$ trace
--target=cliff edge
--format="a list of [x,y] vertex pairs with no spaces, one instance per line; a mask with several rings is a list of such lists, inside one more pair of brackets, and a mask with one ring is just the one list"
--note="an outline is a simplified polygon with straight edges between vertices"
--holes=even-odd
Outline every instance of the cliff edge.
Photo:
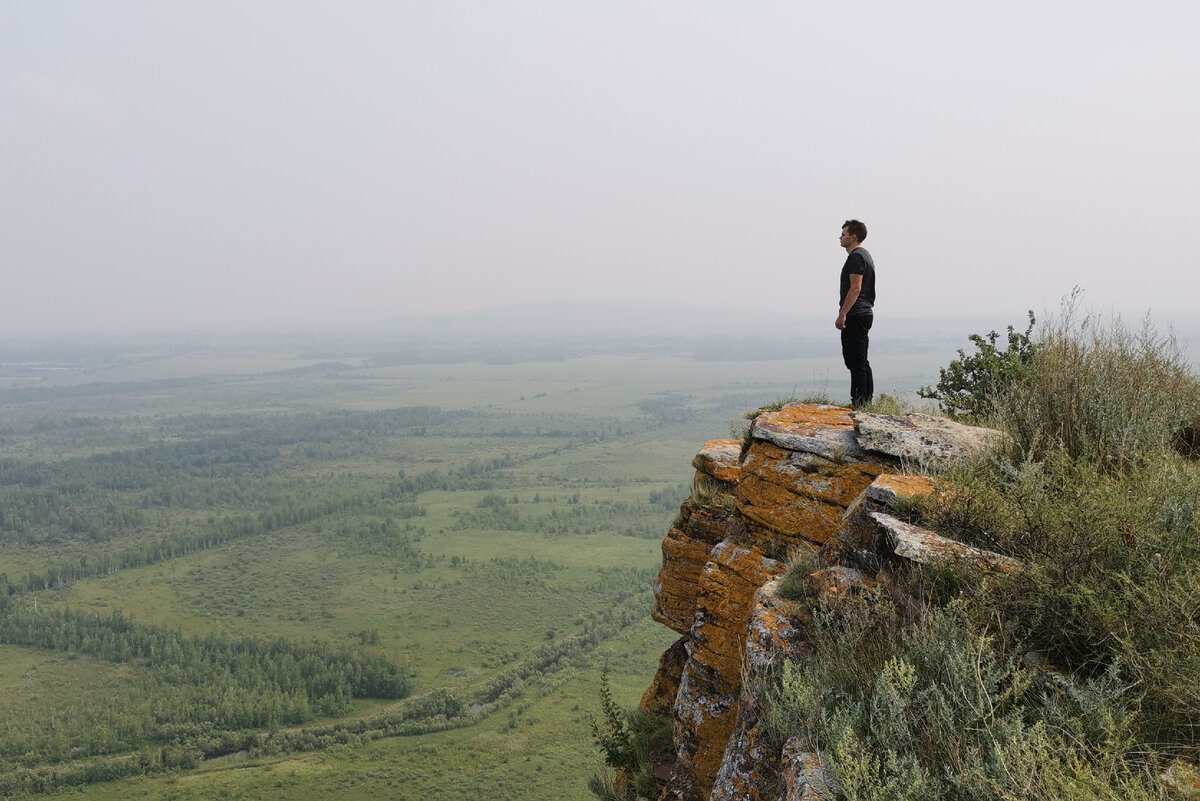
[[[790,801],[832,799],[837,794],[817,752],[793,738],[778,748],[761,735],[759,713],[768,680],[786,660],[803,660],[812,649],[805,623],[815,599],[831,599],[888,581],[888,568],[896,560],[927,562],[956,558],[979,561],[994,569],[1013,569],[1011,560],[957,543],[906,523],[888,513],[900,499],[931,492],[934,485],[922,474],[992,442],[998,433],[920,414],[876,415],[828,405],[793,404],[756,417],[746,442],[716,439],[705,444],[694,459],[694,490],[662,542],[663,564],[655,586],[654,619],[682,635],[661,657],[658,672],[641,699],[642,708],[674,718],[674,759],[656,767],[661,799],[672,801]],[[799,552],[812,552],[816,569],[808,576],[806,601],[791,600],[778,592],[785,559]]]

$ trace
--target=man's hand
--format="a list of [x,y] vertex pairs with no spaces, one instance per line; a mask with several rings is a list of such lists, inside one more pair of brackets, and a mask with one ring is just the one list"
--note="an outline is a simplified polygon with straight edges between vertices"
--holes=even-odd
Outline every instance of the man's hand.
[[862,288],[863,276],[860,274],[853,274],[849,276],[850,280],[850,285],[849,290],[835,322],[835,327],[839,330],[844,330],[846,325],[846,319],[848,312],[858,298]]

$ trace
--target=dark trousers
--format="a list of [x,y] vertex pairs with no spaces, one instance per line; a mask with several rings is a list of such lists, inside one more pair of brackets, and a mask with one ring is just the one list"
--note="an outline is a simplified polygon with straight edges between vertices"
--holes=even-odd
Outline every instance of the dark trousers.
[[871,401],[874,392],[872,370],[868,360],[869,332],[873,322],[873,314],[847,316],[844,328],[841,332],[841,340],[844,363],[851,373],[851,404],[857,406]]

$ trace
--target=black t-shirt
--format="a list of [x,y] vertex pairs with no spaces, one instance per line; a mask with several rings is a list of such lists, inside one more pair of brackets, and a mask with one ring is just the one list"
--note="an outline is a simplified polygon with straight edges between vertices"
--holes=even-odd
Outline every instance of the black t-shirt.
[[863,275],[861,290],[854,304],[848,312],[848,316],[873,313],[873,305],[875,301],[875,270],[872,257],[865,248],[859,247],[850,253],[841,271],[840,284],[839,310],[850,290],[850,276],[854,274]]

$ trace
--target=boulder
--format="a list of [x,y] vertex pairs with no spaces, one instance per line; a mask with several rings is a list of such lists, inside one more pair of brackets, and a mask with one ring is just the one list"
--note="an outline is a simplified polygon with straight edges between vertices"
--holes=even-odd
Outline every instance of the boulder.
[[864,455],[855,436],[855,426],[851,410],[847,408],[827,405],[791,404],[775,412],[764,413],[755,420],[751,430],[752,438],[768,441],[786,450],[819,455],[834,461],[853,460],[862,460]]
[[740,460],[742,441],[730,439],[714,439],[704,444],[693,460],[692,465],[699,472],[723,482],[736,482],[740,471]]
[[965,425],[943,418],[914,413],[902,415],[882,415],[863,413],[854,413],[854,424],[857,445],[864,450],[894,458],[905,464],[920,466],[942,466],[954,460],[994,445],[1004,437],[996,430]]
[[918,563],[927,564],[949,561],[970,562],[992,569],[1007,572],[1020,568],[1022,564],[1018,560],[942,537],[929,530],[903,522],[883,512],[871,512],[868,516],[879,524],[889,547],[895,555]]

